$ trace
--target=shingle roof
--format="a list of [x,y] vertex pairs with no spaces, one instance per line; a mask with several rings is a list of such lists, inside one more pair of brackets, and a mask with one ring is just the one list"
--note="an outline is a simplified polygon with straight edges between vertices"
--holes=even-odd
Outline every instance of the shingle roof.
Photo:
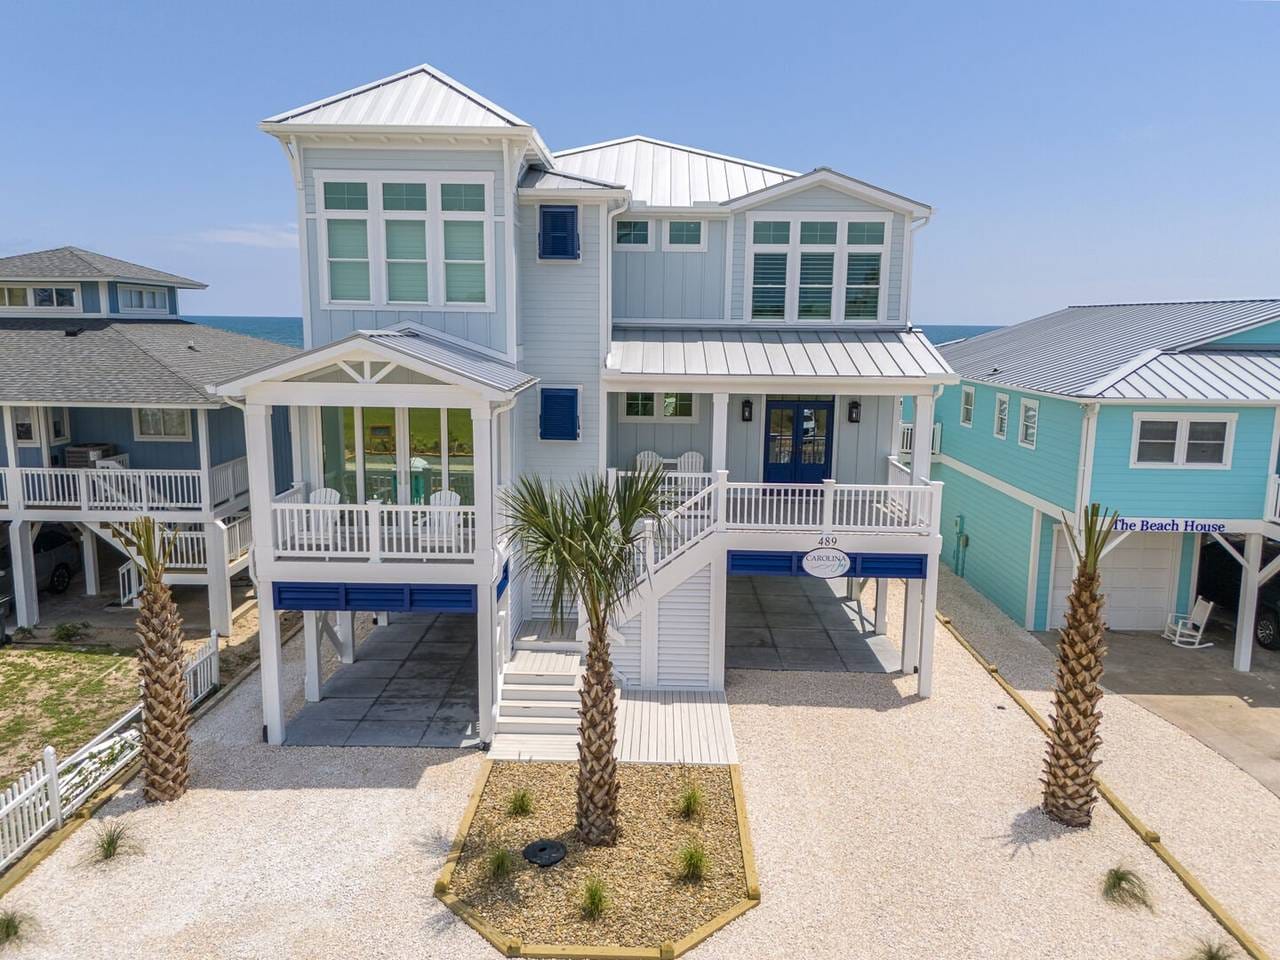
[[0,319],[0,402],[67,405],[160,404],[219,405],[220,401],[206,392],[205,385],[231,378],[262,364],[283,359],[297,351],[283,345],[180,320],[67,320]]
[[170,286],[187,289],[204,289],[207,285],[197,281],[72,246],[64,247],[0,258],[0,279],[29,280],[132,281]]
[[1186,347],[1273,319],[1280,319],[1280,300],[1215,301],[1074,306],[941,348],[942,355],[962,377],[1017,387],[1076,396],[1095,396],[1098,384],[1150,351],[1161,352]]
[[422,64],[393,75],[276,115],[264,120],[264,124],[293,124],[354,126],[528,127],[523,120],[428,64]]
[[1273,349],[1257,350],[1212,350],[1157,354],[1123,371],[1109,383],[1099,385],[1094,396],[1109,399],[1244,401],[1280,401],[1280,351]]
[[793,171],[637,135],[571,149],[554,153],[557,170],[622,184],[630,189],[634,203],[652,206],[684,206],[721,202],[778,184],[798,175]]
[[918,331],[883,331],[710,328],[621,328],[614,330],[607,367],[615,373],[663,376],[792,377],[830,378],[835,377],[953,379],[949,367],[926,337]]

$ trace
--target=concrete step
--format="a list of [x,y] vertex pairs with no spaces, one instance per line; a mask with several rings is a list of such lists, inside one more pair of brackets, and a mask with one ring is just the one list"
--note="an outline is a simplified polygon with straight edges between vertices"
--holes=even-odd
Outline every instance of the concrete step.
[[577,683],[554,684],[546,683],[516,683],[505,678],[502,687],[502,698],[517,701],[568,701],[577,704],[580,699],[580,689]]
[[576,734],[578,727],[578,718],[569,719],[554,717],[540,717],[536,716],[516,718],[499,717],[496,724],[496,734],[544,734],[567,735]]
[[557,700],[525,700],[507,699],[505,695],[499,704],[499,719],[519,719],[529,717],[543,717],[547,718],[576,719],[579,713],[579,704],[573,701]]

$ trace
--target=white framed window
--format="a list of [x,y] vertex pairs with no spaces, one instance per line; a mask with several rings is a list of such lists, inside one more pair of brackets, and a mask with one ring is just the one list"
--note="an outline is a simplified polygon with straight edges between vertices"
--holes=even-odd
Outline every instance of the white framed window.
[[883,322],[886,316],[887,290],[884,280],[892,228],[892,213],[787,213],[761,212],[748,214],[746,254],[747,274],[745,313],[750,320],[826,322]]
[[186,409],[160,408],[134,408],[134,440],[139,441],[189,441],[191,437],[190,411]]
[[36,308],[42,310],[76,310],[78,306],[78,288],[73,285],[2,285],[0,289],[0,308],[18,309]]
[[33,407],[16,406],[11,409],[15,439],[19,446],[40,446],[42,441],[37,428],[38,422]]
[[650,252],[655,249],[654,236],[655,222],[645,219],[627,219],[615,221],[614,248],[625,252]]
[[1130,466],[1137,469],[1166,468],[1209,469],[1229,469],[1232,463],[1236,413],[1168,413],[1152,412],[1134,412]]
[[690,392],[628,392],[623,394],[619,415],[620,421],[637,422],[696,422],[699,414],[698,395]]
[[124,312],[168,313],[168,297],[166,288],[156,287],[130,286],[120,285],[117,290],[119,309]]
[[68,409],[64,407],[51,407],[46,409],[48,426],[49,443],[54,444],[66,443],[70,440],[69,419]]
[[1038,435],[1038,400],[1023,397],[1020,401],[1020,415],[1018,441],[1021,446],[1031,449],[1035,449]]
[[493,202],[493,174],[485,172],[350,172],[324,171],[315,173],[315,199],[322,296],[326,305],[411,306],[462,311],[494,309]]
[[961,396],[959,417],[961,426],[972,427],[975,402],[975,388],[971,386],[965,385],[961,387]]
[[997,438],[1002,440],[1006,439],[1007,435],[1009,408],[1009,395],[998,392],[995,396],[995,404],[993,424],[993,435]]
[[684,252],[695,253],[707,251],[707,223],[703,220],[674,219],[662,222],[662,250],[668,252]]

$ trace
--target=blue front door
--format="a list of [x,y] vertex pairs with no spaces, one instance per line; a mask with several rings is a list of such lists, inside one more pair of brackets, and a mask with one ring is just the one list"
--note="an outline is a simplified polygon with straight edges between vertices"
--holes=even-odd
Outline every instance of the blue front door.
[[782,400],[768,399],[765,413],[765,443],[763,481],[769,483],[818,483],[831,476],[831,434],[835,403],[830,400]]

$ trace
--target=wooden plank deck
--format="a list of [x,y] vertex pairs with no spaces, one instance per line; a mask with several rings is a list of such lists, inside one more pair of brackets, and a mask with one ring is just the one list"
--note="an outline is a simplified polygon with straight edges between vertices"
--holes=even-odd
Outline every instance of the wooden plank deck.
[[[647,691],[627,690],[620,692],[618,702],[618,731],[616,755],[621,762],[648,763],[679,763],[721,765],[738,762],[727,703],[723,692],[703,691]],[[489,751],[490,760],[515,760],[573,761],[577,759],[577,737],[572,735],[507,734],[496,735]]]

